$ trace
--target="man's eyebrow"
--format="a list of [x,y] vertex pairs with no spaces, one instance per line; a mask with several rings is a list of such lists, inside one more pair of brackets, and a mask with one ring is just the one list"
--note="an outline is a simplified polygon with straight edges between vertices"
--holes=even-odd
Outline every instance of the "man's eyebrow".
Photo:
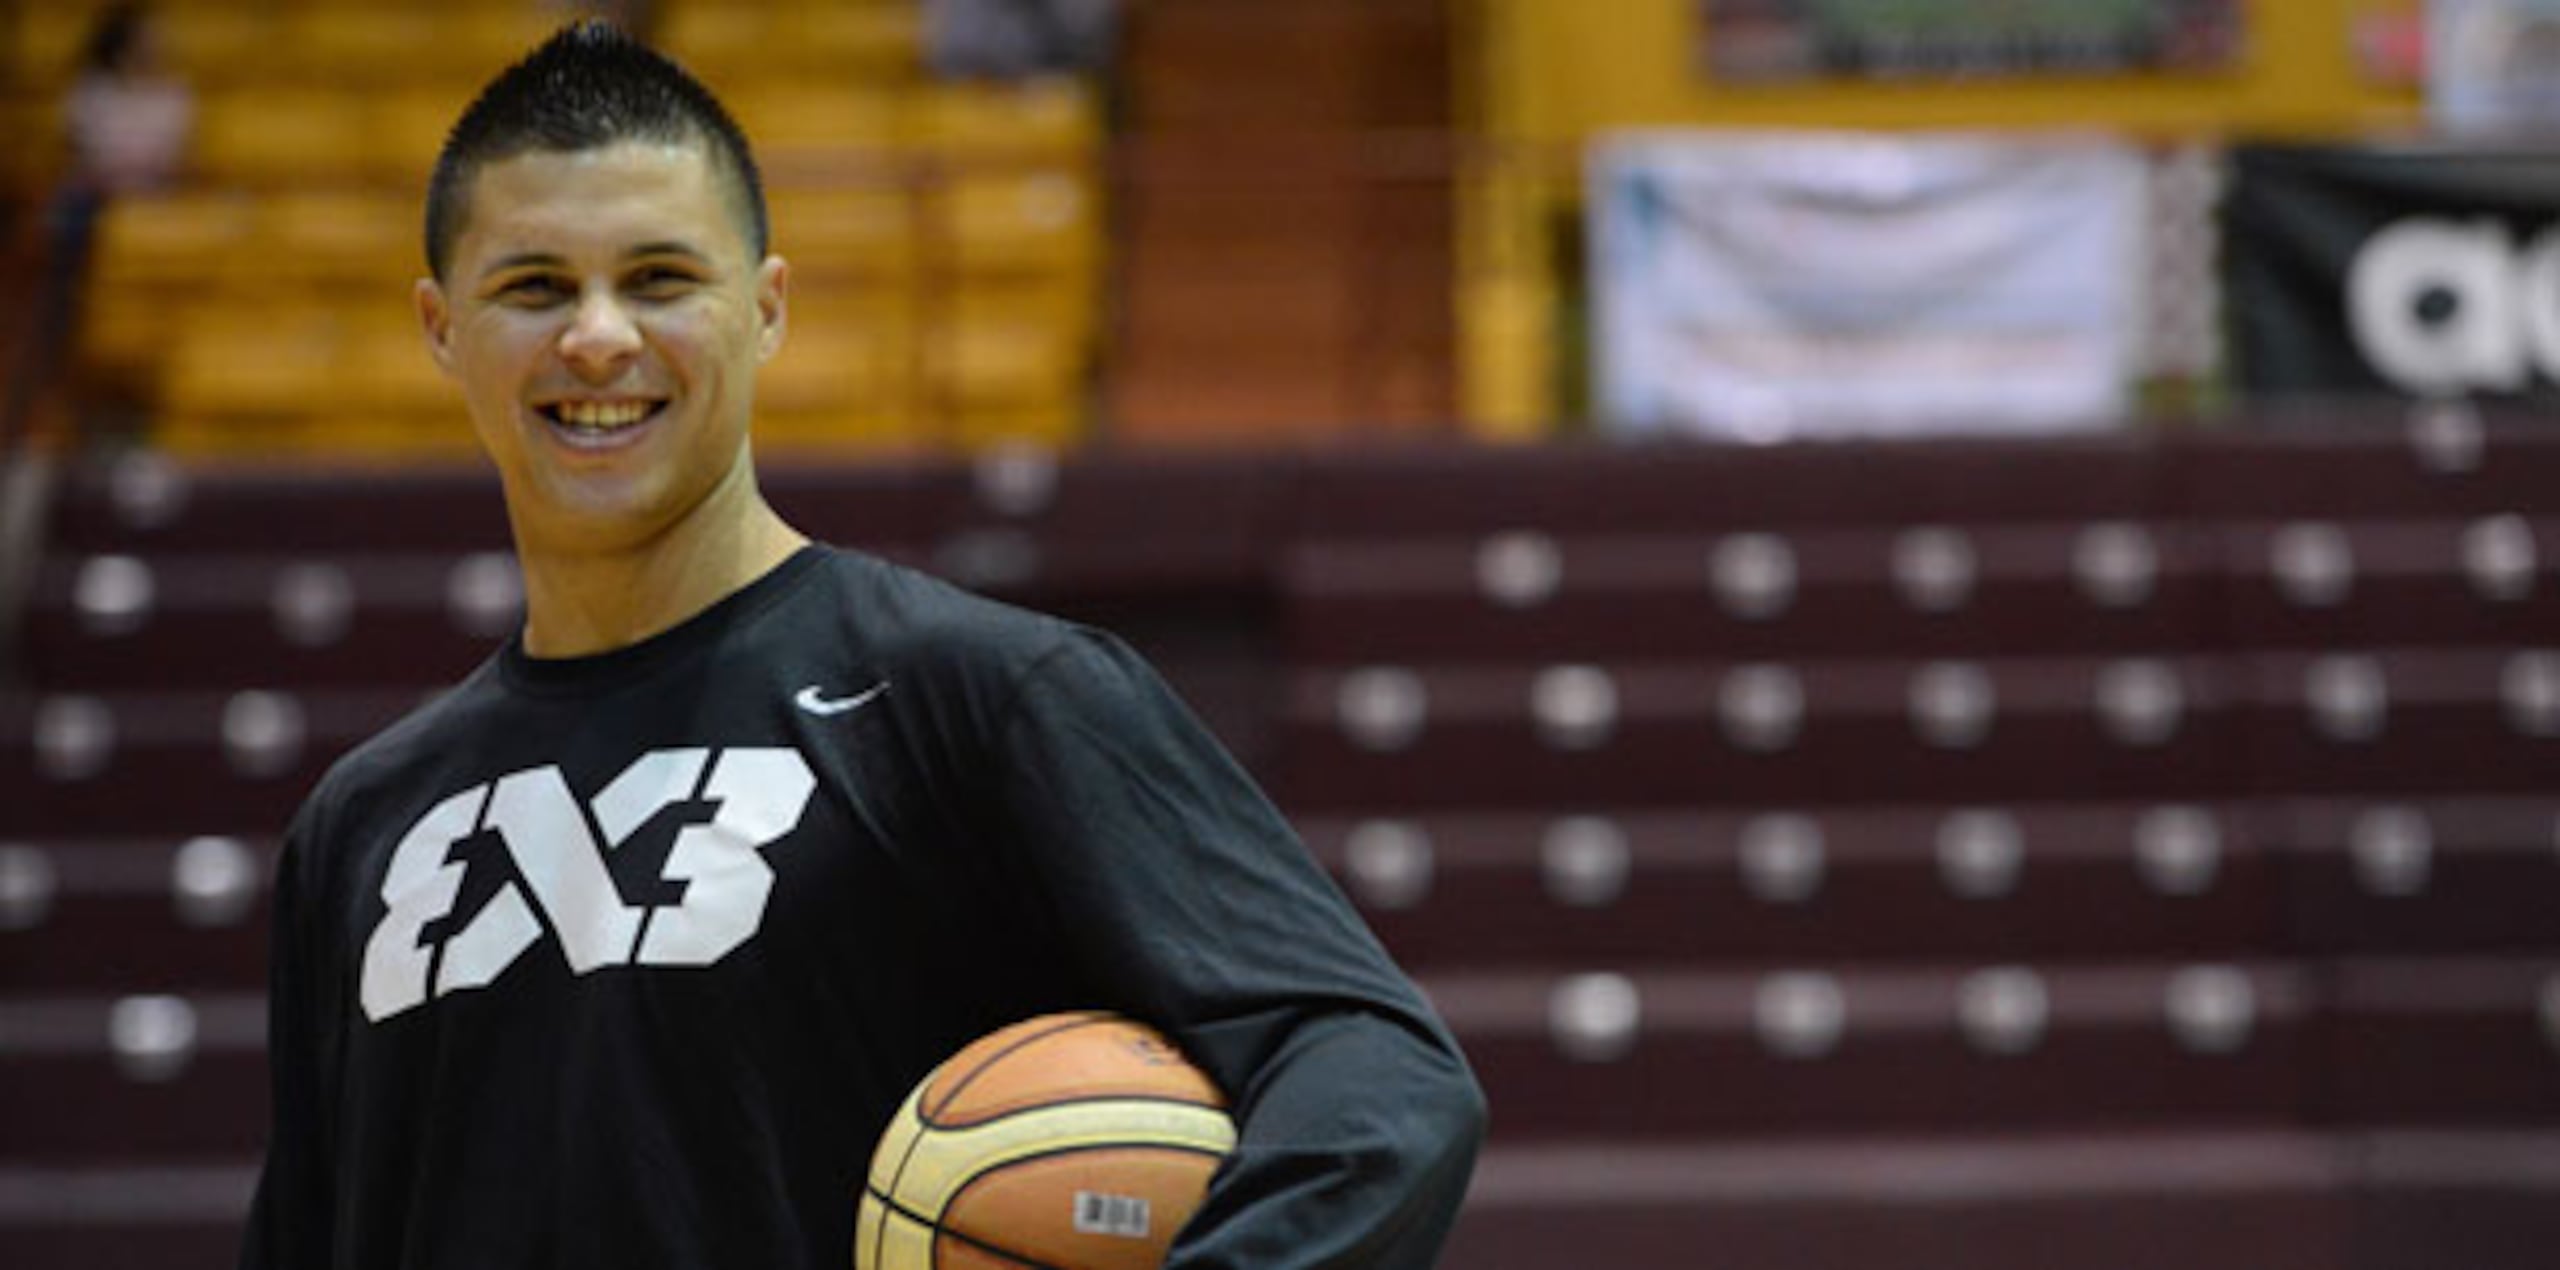
[[[513,270],[532,268],[547,269],[565,267],[567,259],[558,253],[539,251],[526,251],[510,254],[496,259],[483,268],[480,275],[483,279]],[[682,240],[659,240],[636,245],[623,252],[623,259],[630,260],[672,255],[699,262],[707,266],[714,262],[707,253]]]
[[636,245],[624,253],[625,259],[631,259],[671,255],[684,257],[707,265],[713,262],[709,255],[688,243],[676,240],[663,240]]
[[511,254],[491,262],[481,270],[480,276],[484,279],[497,274],[521,268],[555,268],[566,264],[565,258],[555,253],[530,251]]

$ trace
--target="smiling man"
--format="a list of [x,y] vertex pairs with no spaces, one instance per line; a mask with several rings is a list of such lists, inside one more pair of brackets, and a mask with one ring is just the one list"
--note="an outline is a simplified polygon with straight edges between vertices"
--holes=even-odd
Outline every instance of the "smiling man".
[[758,496],[748,443],[755,369],[783,340],[787,267],[769,252],[759,181],[744,139],[707,93],[685,78],[578,81],[571,55],[582,46],[644,64],[647,53],[597,25],[553,43],[551,78],[503,78],[456,126],[430,186],[427,225],[429,276],[416,287],[432,354],[455,379],[502,480],[529,591],[526,651],[545,657],[591,652],[655,633],[773,567],[802,542]]
[[492,83],[455,126],[430,186],[421,322],[499,474],[527,587],[524,628],[459,686],[333,765],[290,826],[276,882],[271,1009],[274,1128],[241,1263],[253,1268],[845,1267],[860,1183],[878,1133],[912,1082],[963,1043],[1012,1020],[1067,1007],[1113,1008],[1163,1026],[1231,1095],[1241,1139],[1170,1262],[1185,1267],[1420,1267],[1432,1262],[1464,1189],[1483,1124],[1481,1097],[1451,1038],[1261,795],[1141,661],[1109,635],[990,602],[861,554],[809,544],[758,493],[749,443],[755,374],[784,335],[789,269],[769,249],[758,175],[744,137],[697,82],[607,25],[571,26]]

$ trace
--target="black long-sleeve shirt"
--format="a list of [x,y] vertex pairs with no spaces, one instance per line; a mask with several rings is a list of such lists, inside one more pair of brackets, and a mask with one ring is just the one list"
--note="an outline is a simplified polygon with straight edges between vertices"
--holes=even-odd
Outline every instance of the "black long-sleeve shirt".
[[587,658],[539,661],[507,647],[457,688],[337,763],[294,820],[278,875],[271,1024],[276,1122],[241,1264],[267,1268],[844,1267],[868,1155],[891,1112],[920,1075],[971,1039],[1015,1019],[1066,1007],[1113,1008],[1162,1026],[1230,1093],[1241,1140],[1171,1255],[1174,1267],[1422,1267],[1432,1263],[1465,1188],[1484,1117],[1481,1097],[1452,1039],[1261,794],[1141,661],[1109,636],[984,600],[862,555],[812,547],[692,620],[637,645]]

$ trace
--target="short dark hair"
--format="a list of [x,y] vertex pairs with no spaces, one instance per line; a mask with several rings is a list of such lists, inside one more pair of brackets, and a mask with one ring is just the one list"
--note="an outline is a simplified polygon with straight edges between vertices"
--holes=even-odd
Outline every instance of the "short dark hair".
[[100,12],[91,27],[81,54],[79,69],[90,72],[113,73],[123,71],[145,36],[150,17],[146,5],[139,0],[128,0],[111,5]]
[[731,184],[730,192],[755,260],[767,254],[770,230],[760,174],[743,131],[714,95],[683,68],[607,21],[589,18],[570,23],[491,81],[459,117],[443,145],[428,188],[425,215],[425,253],[430,273],[441,280],[464,226],[471,183],[484,165],[538,150],[577,152],[635,140],[702,145]]

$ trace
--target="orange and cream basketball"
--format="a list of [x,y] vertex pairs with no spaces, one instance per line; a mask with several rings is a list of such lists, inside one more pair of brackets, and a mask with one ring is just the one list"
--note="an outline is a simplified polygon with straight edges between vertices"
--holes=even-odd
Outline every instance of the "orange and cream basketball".
[[1220,1089],[1159,1032],[1124,1016],[1080,1011],[1025,1020],[979,1039],[926,1075],[893,1118],[876,1150],[859,1210],[854,1261],[859,1270],[1003,1270],[1031,1266],[1071,1270],[1155,1270],[1178,1230],[1200,1204],[1211,1174],[1236,1142]]

